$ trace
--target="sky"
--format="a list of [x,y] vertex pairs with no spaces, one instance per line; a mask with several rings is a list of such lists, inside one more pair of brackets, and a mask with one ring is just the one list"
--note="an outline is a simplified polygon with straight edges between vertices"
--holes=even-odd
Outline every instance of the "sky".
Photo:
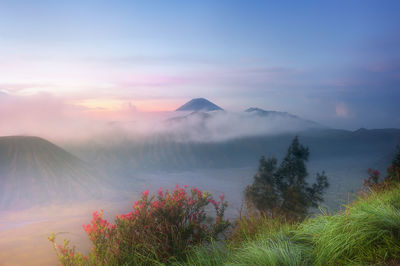
[[29,123],[37,125],[44,121],[61,122],[66,119],[89,123],[93,120],[112,120],[122,117],[126,119],[136,114],[172,111],[192,98],[203,97],[230,111],[240,112],[250,107],[289,112],[331,127],[354,130],[360,128],[400,128],[400,18],[400,2],[376,0],[316,1],[161,1],[124,1],[120,0],[108,1],[54,1],[38,0],[32,1],[0,0],[0,136],[2,123],[12,123],[21,130]]

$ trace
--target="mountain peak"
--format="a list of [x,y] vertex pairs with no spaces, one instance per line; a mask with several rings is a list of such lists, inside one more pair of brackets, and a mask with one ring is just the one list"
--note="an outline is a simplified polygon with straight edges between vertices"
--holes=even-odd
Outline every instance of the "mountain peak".
[[176,111],[210,111],[223,110],[222,108],[216,105],[208,100],[204,98],[194,98],[177,109]]

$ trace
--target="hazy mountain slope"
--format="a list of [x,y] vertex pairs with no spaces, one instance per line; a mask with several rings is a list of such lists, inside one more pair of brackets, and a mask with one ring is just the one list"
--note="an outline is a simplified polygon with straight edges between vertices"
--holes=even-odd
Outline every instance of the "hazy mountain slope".
[[[108,158],[115,163],[119,163],[122,168],[133,168],[137,170],[170,170],[200,168],[226,168],[256,165],[261,155],[282,157],[296,133],[290,133],[270,136],[244,137],[227,141],[215,142],[178,142],[163,136],[154,136],[140,141],[126,140],[111,146],[105,146],[100,143],[93,143],[85,145],[71,146],[72,150],[84,158],[99,165],[104,165]],[[377,160],[383,156],[389,156],[397,144],[400,144],[400,130],[368,130],[362,133],[357,131],[353,132],[342,130],[320,129],[300,132],[299,131],[300,141],[310,148],[312,160],[325,160],[339,158],[353,158],[355,163],[360,158],[368,158],[372,161]]]
[[95,197],[103,192],[102,191],[97,174],[81,160],[57,146],[43,139],[37,137],[15,136],[0,137],[0,208],[13,207],[24,207],[44,203],[50,203],[54,201],[62,201],[76,199],[82,199]]
[[245,112],[254,115],[271,119],[281,119],[292,120],[293,122],[302,123],[305,128],[326,128],[326,127],[320,124],[313,121],[304,119],[292,114],[285,112],[274,111],[268,110],[269,111],[265,110],[256,107],[253,107],[246,109]]
[[188,127],[193,126],[200,127],[204,127],[207,120],[213,118],[212,113],[208,112],[200,111],[193,111],[186,115],[174,117],[167,120],[163,122],[168,126],[169,126],[174,123],[179,123],[183,125]]
[[[217,142],[178,142],[173,138],[168,138],[164,136],[154,136],[146,139],[134,140],[127,139],[109,146],[108,141],[104,141],[75,145],[69,145],[68,149],[89,161],[93,162],[98,168],[119,180],[115,182],[123,184],[133,182],[143,173],[152,173],[162,180],[168,173],[174,172],[186,176],[190,173],[209,171],[202,175],[204,189],[212,189],[218,177],[236,182],[238,168],[247,169],[243,174],[243,180],[250,182],[257,169],[259,159],[261,155],[278,157],[279,161],[283,157],[296,133],[241,138]],[[349,193],[359,191],[362,186],[363,179],[367,177],[367,171],[368,167],[377,168],[383,171],[394,155],[396,145],[400,144],[400,129],[390,129],[358,131],[353,132],[344,130],[324,129],[315,129],[307,131],[298,132],[301,143],[309,147],[310,151],[310,160],[308,164],[308,170],[310,174],[310,183],[312,183],[316,172],[326,171],[330,182],[330,186],[325,196],[326,202],[331,208],[337,208],[349,199]],[[235,190],[236,197],[241,198],[241,193],[244,186]],[[221,191],[229,194],[229,184],[227,188],[219,187]],[[203,176],[208,176],[207,181]],[[200,182],[198,179],[192,182]]]

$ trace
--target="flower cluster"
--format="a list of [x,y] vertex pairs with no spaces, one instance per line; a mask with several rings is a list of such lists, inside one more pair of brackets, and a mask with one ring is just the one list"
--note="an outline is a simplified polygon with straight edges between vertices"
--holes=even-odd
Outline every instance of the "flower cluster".
[[364,185],[372,190],[378,191],[390,189],[394,184],[399,184],[400,182],[400,150],[394,159],[391,166],[387,168],[387,176],[381,180],[380,179],[380,171],[369,168],[368,173],[369,177],[368,178],[364,180]]
[[[103,211],[93,213],[92,221],[83,227],[93,244],[93,248],[89,257],[93,259],[95,263],[106,265],[113,264],[152,264],[156,261],[163,262],[170,260],[182,259],[192,247],[219,237],[229,226],[229,221],[224,218],[224,214],[227,204],[222,194],[219,198],[219,202],[215,200],[210,193],[195,188],[181,187],[177,185],[173,191],[164,190],[160,189],[156,195],[150,196],[148,190],[144,191],[140,200],[134,203],[132,210],[125,214],[117,215],[113,225],[102,218]],[[207,212],[210,208],[215,210],[215,218],[207,217]],[[61,253],[68,257],[70,253]]]

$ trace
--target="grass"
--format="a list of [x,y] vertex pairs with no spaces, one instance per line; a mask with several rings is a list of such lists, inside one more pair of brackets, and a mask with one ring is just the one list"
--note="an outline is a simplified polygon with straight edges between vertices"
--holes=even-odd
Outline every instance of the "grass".
[[[155,246],[129,250],[119,250],[128,256],[121,262],[105,256],[102,265],[204,265],[208,266],[225,265],[383,265],[400,265],[400,184],[389,190],[361,195],[355,202],[346,206],[344,211],[331,215],[324,213],[316,217],[308,219],[300,223],[290,223],[280,218],[272,218],[251,212],[237,220],[236,225],[226,241],[218,240],[203,241],[201,246],[195,245],[181,256],[159,257]],[[71,261],[67,260],[61,262],[65,265],[99,265],[99,260],[85,259],[79,254],[76,260]],[[74,250],[66,249],[67,244],[60,250],[74,253]],[[53,236],[52,241],[57,251]],[[61,256],[61,258],[71,258],[68,256]]]
[[368,198],[358,200],[357,202],[350,206],[342,213],[331,216],[321,216],[316,219],[309,220],[300,225],[294,236],[303,240],[308,239],[313,249],[314,264],[320,265],[335,264],[369,264],[380,263],[392,259],[400,259],[400,209],[396,207],[399,203],[399,198],[400,188],[392,191],[379,194],[375,193],[371,194]]
[[298,224],[291,224],[279,222],[275,219],[269,219],[265,216],[251,217],[246,220],[239,221],[239,226],[234,233],[235,237],[227,242],[225,246],[214,243],[208,246],[195,249],[187,258],[185,265],[389,265],[400,264],[400,187],[391,190],[378,193],[373,192],[367,197],[361,197],[355,202],[347,207],[344,211],[334,215],[321,214],[321,215]]

